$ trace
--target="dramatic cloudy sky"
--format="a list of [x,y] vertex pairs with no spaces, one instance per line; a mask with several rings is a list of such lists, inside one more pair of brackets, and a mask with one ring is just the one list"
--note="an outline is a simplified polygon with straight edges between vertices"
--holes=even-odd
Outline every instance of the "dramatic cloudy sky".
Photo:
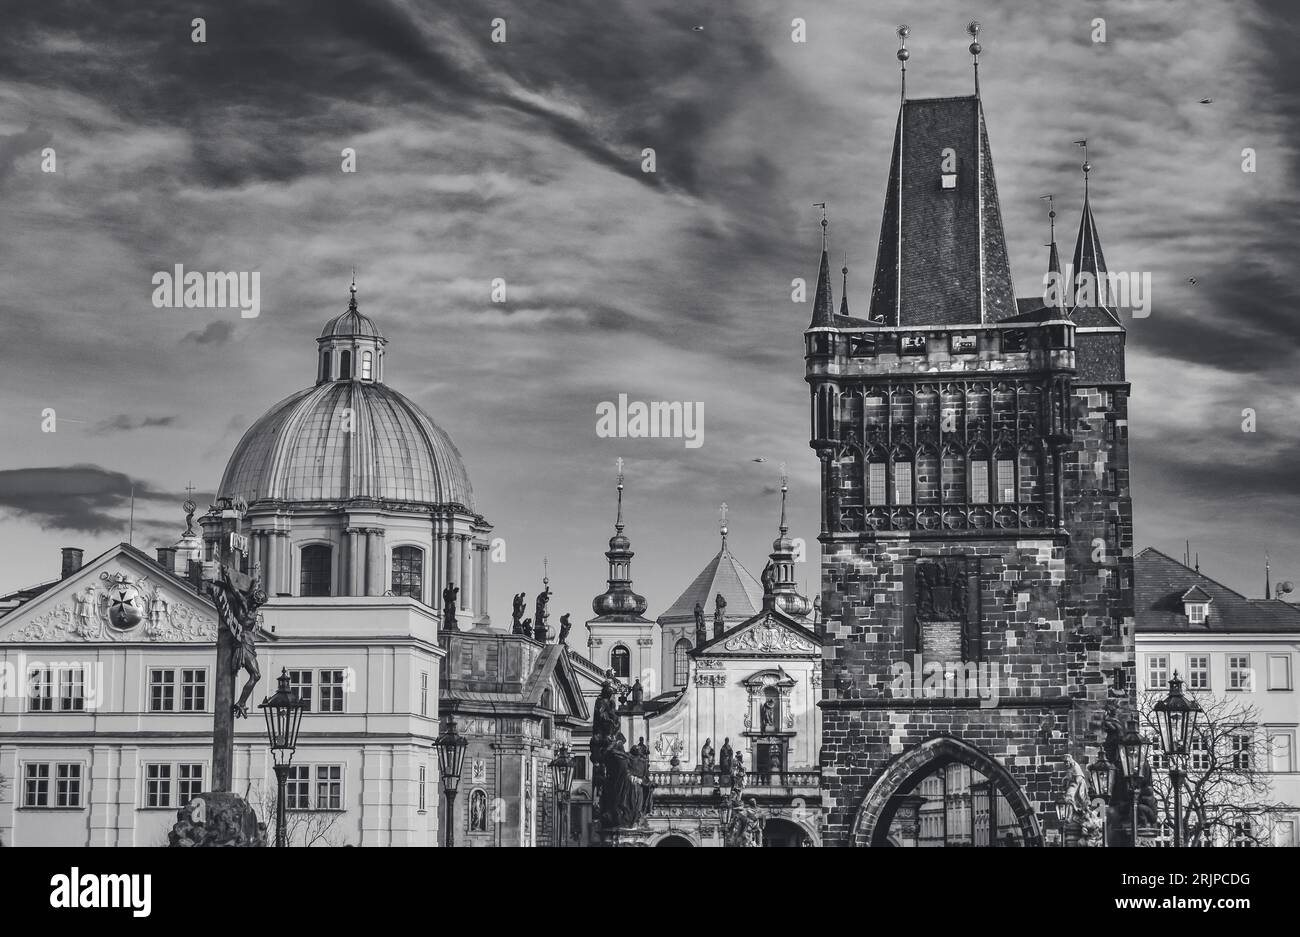
[[[187,482],[206,504],[241,433],[269,405],[314,380],[314,335],[344,305],[351,266],[357,265],[361,304],[391,338],[387,377],[453,435],[471,472],[480,507],[507,543],[507,562],[493,569],[492,614],[506,621],[512,591],[535,590],[548,554],[558,609],[584,614],[605,576],[602,552],[613,518],[613,459],[628,460],[627,510],[637,586],[660,613],[716,549],[717,504],[729,502],[735,552],[756,573],[775,533],[778,463],[790,463],[794,533],[814,542],[818,505],[799,337],[809,309],[790,303],[790,279],[816,276],[818,201],[829,202],[833,251],[848,251],[851,304],[866,305],[897,103],[896,25],[912,25],[909,93],[919,97],[970,93],[967,20],[984,22],[982,84],[1014,273],[1021,295],[1039,292],[1047,229],[1040,194],[1053,192],[1071,246],[1082,194],[1075,138],[1090,139],[1097,220],[1110,268],[1152,272],[1156,298],[1149,318],[1129,322],[1136,541],[1179,555],[1190,538],[1207,572],[1258,595],[1266,549],[1278,576],[1300,578],[1300,544],[1295,533],[1300,291],[1291,277],[1300,226],[1295,132],[1300,86],[1298,17],[1253,2],[973,3],[755,0],[740,4],[626,0],[399,2],[392,0],[95,4],[26,0],[0,33],[0,314],[5,328],[0,461],[0,592],[57,575],[59,545],[82,545],[90,556],[127,537],[128,494],[136,486],[136,544],[150,548],[175,539]],[[191,269],[260,271],[262,314],[246,321],[234,310],[154,309],[150,276],[179,263]],[[689,450],[678,440],[598,440],[595,407],[622,392],[633,399],[703,401],[705,445]],[[192,16],[207,16],[207,44],[190,42]],[[340,172],[342,148],[356,148],[359,172]],[[56,149],[58,173],[40,172],[42,147]],[[506,279],[508,303],[490,303],[489,283]],[[656,148],[658,173],[641,172],[642,148]],[[1243,147],[1258,151],[1258,173],[1241,172]],[[793,17],[806,18],[808,43],[791,42]],[[1258,411],[1258,433],[1240,431],[1244,407]],[[57,410],[58,432],[41,433],[41,410]],[[492,18],[507,20],[507,43],[491,42]],[[1106,19],[1106,43],[1091,42],[1093,17]]]

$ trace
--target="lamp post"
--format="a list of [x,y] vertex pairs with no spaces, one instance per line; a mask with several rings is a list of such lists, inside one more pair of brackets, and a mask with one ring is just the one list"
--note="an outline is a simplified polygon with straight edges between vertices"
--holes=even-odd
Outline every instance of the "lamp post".
[[445,845],[450,848],[454,846],[454,803],[459,786],[461,773],[468,742],[467,738],[457,733],[454,716],[449,722],[448,730],[433,741],[438,751],[440,778],[444,793],[446,806],[445,815],[446,828],[445,833]]
[[1123,757],[1123,767],[1130,791],[1130,799],[1133,845],[1138,846],[1138,799],[1145,774],[1147,770],[1151,741],[1139,732],[1137,721],[1130,721],[1120,743]]
[[290,688],[290,682],[286,668],[282,668],[276,692],[259,705],[265,716],[274,768],[277,780],[277,799],[275,844],[277,848],[287,846],[286,812],[286,792],[288,775],[296,746],[302,718],[306,705],[299,697],[297,691]]
[[722,794],[719,806],[719,817],[723,843],[724,846],[730,846],[730,830],[737,810],[741,805],[741,799],[738,791],[733,790]]
[[1061,793],[1054,804],[1058,827],[1059,843],[1062,848],[1066,845],[1066,825],[1072,817],[1073,807],[1071,802]]
[[1183,832],[1181,788],[1186,778],[1183,762],[1189,750],[1189,740],[1195,737],[1197,721],[1202,711],[1201,705],[1183,693],[1183,683],[1176,671],[1169,682],[1168,696],[1156,703],[1154,707],[1160,732],[1160,743],[1169,763],[1169,775],[1174,796],[1174,848],[1183,846]]
[[554,759],[549,764],[557,800],[557,827],[560,837],[560,844],[562,848],[567,846],[568,830],[568,805],[574,773],[574,764],[567,745],[561,745]]
[[1102,846],[1108,846],[1109,832],[1108,809],[1117,768],[1106,758],[1104,749],[1098,751],[1098,757],[1087,766],[1091,777],[1094,802],[1099,799],[1102,803]]

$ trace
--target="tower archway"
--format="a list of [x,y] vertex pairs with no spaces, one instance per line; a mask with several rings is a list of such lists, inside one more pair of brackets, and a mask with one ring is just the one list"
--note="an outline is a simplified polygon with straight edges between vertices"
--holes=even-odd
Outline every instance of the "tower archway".
[[901,808],[908,810],[908,800],[921,800],[910,796],[928,778],[952,765],[965,765],[987,781],[991,816],[995,831],[999,797],[1009,811],[1018,835],[1016,845],[1043,846],[1041,826],[1036,811],[1019,784],[999,760],[973,745],[950,735],[940,734],[892,758],[866,795],[855,817],[851,844],[862,846],[887,846],[897,844],[898,829],[890,830]]

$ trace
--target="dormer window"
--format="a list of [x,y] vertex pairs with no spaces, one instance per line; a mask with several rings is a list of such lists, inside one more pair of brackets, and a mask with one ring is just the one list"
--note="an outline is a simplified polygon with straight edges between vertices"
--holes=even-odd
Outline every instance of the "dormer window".
[[1208,618],[1209,606],[1213,598],[1197,585],[1183,593],[1182,600],[1185,614],[1190,624],[1197,625],[1206,623]]

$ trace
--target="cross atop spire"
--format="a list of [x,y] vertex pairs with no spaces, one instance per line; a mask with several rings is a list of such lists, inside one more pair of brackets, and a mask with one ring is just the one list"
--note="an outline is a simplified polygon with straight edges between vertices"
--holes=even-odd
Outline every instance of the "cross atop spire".
[[720,531],[724,547],[725,547],[728,530],[727,519],[728,505],[724,500],[720,507]]
[[357,305],[356,296],[357,292],[356,277],[356,270],[353,266],[351,283],[349,289],[350,295],[349,306],[349,310],[353,311],[357,311]]
[[621,456],[616,459],[617,471],[617,506],[616,531],[621,533],[624,527],[622,516],[622,498],[624,486],[624,473],[623,471],[624,461]]
[[781,511],[779,529],[783,537],[788,531],[788,527],[786,513],[786,503],[788,487],[788,477],[786,463],[781,463]]

